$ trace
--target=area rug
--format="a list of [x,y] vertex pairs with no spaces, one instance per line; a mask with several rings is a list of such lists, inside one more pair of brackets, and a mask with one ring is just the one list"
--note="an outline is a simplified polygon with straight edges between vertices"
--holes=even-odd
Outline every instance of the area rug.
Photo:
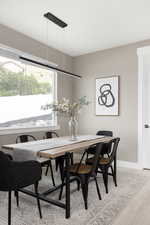
[[112,225],[149,225],[150,223],[150,184],[150,180],[149,183],[143,187],[139,193],[140,194],[135,195],[135,197],[131,200],[129,204],[127,204],[126,208],[122,210],[120,214],[117,217]]
[[[99,175],[98,180],[101,192],[102,198],[101,202],[98,198],[96,190],[95,184],[92,180],[89,185],[88,210],[85,210],[81,191],[78,192],[76,189],[76,183],[71,184],[71,219],[65,219],[65,210],[41,201],[42,211],[43,215],[43,219],[40,219],[35,199],[29,196],[20,193],[20,205],[17,209],[15,198],[13,196],[12,203],[12,225],[112,225],[115,219],[118,215],[127,205],[140,191],[150,180],[150,172],[148,171],[136,170],[132,169],[118,168],[118,187],[115,187],[111,177],[109,179],[109,194],[106,195],[103,182],[101,175]],[[7,201],[7,193],[0,192],[0,225],[7,225]],[[49,174],[46,178],[44,175],[40,184],[40,191],[43,191],[47,189],[51,186],[51,179]],[[58,199],[59,191],[57,191],[49,196],[54,199]],[[57,177],[57,183],[59,183],[59,174],[55,174],[55,177]],[[61,200],[64,201],[64,194]]]

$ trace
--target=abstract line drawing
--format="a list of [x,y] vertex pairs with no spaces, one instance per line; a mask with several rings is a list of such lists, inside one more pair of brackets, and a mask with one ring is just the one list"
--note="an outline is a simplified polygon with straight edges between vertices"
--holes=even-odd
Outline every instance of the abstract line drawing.
[[113,77],[109,77],[97,78],[96,81],[96,115],[119,115],[119,76],[111,76]]
[[111,90],[112,90],[112,88],[110,84],[104,84],[100,87],[99,92],[100,90],[100,96],[98,97],[98,101],[99,105],[104,105],[106,107],[112,107],[115,103],[115,98]]

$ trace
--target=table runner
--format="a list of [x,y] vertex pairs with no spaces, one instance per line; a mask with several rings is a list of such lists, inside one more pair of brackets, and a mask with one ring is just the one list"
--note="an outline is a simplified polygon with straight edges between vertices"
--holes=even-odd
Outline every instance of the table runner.
[[73,141],[69,139],[71,138],[69,137],[63,137],[48,139],[41,140],[24,143],[14,144],[10,145],[6,145],[6,147],[13,148],[13,150],[14,148],[13,155],[14,160],[18,161],[35,160],[41,161],[45,159],[39,159],[38,154],[41,150],[42,151],[48,150],[73,144],[95,139],[99,138],[103,138],[105,136],[95,135],[81,135],[76,138],[78,139]]

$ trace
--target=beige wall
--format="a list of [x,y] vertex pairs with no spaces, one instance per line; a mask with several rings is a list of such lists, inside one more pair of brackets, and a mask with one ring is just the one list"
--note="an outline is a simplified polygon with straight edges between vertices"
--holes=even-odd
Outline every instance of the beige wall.
[[[49,47],[48,50],[48,55],[47,52],[47,46],[20,33],[13,30],[2,25],[0,25],[0,44],[6,45],[8,46],[22,51],[33,55],[44,59],[47,59],[47,54],[48,56],[48,60],[57,64],[61,68],[65,69],[66,70],[72,71],[72,57],[69,56]],[[67,98],[72,98],[72,83],[73,85],[72,79],[67,76],[62,75],[58,73],[58,98],[62,97],[63,96]],[[0,136],[0,146],[3,144],[9,143],[13,143],[15,141],[16,135],[3,135],[5,136]],[[63,134],[67,132],[67,123],[61,119],[61,129],[60,133]],[[35,136],[42,138],[43,136],[43,132],[41,133],[35,133]]]
[[[137,48],[146,45],[150,45],[150,40],[146,41],[102,51],[99,51],[94,53],[76,57],[73,60],[73,70],[75,73],[82,74],[83,78],[74,82],[74,96],[78,97],[86,95],[91,102],[91,103],[87,109],[84,109],[80,116],[79,128],[79,132],[84,134],[87,133],[91,133],[95,134],[99,130],[103,129],[108,130],[112,130],[115,136],[119,136],[121,140],[119,148],[119,160],[125,160],[135,162],[137,161],[137,149],[138,115],[138,60],[136,52]],[[111,76],[114,75],[120,75],[120,116],[95,116],[95,78],[106,76]]]
[[[79,125],[79,133],[91,133],[95,134],[97,130],[104,129],[112,130],[115,136],[121,136],[121,141],[119,151],[119,159],[136,162],[137,160],[137,127],[138,123],[137,118],[138,84],[138,64],[136,50],[139,47],[150,45],[150,40],[120,47],[76,57],[73,58],[54,49],[49,48],[48,55],[49,60],[57,64],[63,68],[84,76],[81,80],[73,80],[67,77],[59,75],[58,78],[58,97],[77,98],[86,95],[91,102],[89,107],[84,108],[80,116]],[[114,75],[120,75],[120,116],[95,116],[95,78],[103,76],[111,76]],[[24,35],[2,25],[0,25],[0,43],[42,58],[46,58],[46,51],[47,47],[39,42],[32,39]],[[9,135],[7,136],[0,136],[0,145],[7,143],[14,143],[16,135]],[[61,134],[67,133],[68,127],[66,122],[62,118],[61,123],[62,127]],[[36,133],[35,135],[42,139],[43,133]]]

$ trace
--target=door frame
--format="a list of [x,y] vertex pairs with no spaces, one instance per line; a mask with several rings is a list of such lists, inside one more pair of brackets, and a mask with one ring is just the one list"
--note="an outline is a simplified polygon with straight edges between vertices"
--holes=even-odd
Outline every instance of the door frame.
[[137,49],[138,63],[138,164],[139,168],[144,168],[143,148],[143,134],[144,126],[143,109],[143,100],[144,76],[143,68],[144,56],[149,54],[150,56],[150,46],[144,46],[146,47],[139,48]]

